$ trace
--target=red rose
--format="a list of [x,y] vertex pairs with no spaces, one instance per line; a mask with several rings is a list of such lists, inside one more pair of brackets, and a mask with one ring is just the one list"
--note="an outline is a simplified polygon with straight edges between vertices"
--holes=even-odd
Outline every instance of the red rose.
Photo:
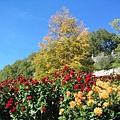
[[11,103],[7,103],[6,105],[6,109],[10,108],[12,105]]
[[0,90],[4,89],[3,88],[1,84],[0,86]]
[[25,109],[25,107],[22,107],[21,110],[24,111]]
[[62,85],[65,85],[67,83],[64,81],[62,81]]
[[79,82],[81,81],[82,77],[78,77],[76,81]]
[[70,74],[65,74],[67,75],[63,78],[67,81],[69,81],[71,78]]
[[68,66],[64,66],[64,70],[67,70],[68,68]]
[[27,98],[28,100],[32,100],[32,96],[28,96]]
[[58,78],[60,77],[59,73],[56,73],[55,71],[54,76],[55,78],[59,77]]
[[19,103],[20,102],[15,102],[15,105],[18,105]]
[[74,86],[74,89],[78,89],[79,87],[78,83],[77,85],[76,83]]
[[52,87],[55,87],[56,85],[57,84],[52,84]]
[[12,102],[14,99],[15,98],[10,98],[9,102],[10,100]]
[[37,85],[40,83],[36,80],[35,79],[32,83],[32,84]]
[[16,110],[16,107],[13,107],[11,111],[13,114]]
[[42,107],[42,110],[43,112],[46,111],[46,107]]
[[24,84],[24,86],[30,85],[29,84],[29,82],[27,80]]
[[8,81],[9,83],[13,81],[14,80],[10,79]]

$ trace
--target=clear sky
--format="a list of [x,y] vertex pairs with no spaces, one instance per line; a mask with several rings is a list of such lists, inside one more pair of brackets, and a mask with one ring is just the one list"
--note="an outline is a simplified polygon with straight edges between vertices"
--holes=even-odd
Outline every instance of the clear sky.
[[55,14],[56,12],[60,10],[62,6],[66,6],[69,10],[72,15],[77,18],[79,22],[84,20],[84,22],[89,29],[89,31],[96,30],[100,28],[104,28],[108,30],[109,32],[113,32],[113,29],[110,27],[109,22],[113,21],[113,19],[118,18],[120,18],[120,0],[0,0],[0,70],[4,68],[5,65],[12,64],[18,59],[22,59],[34,52],[37,52],[39,49],[38,42],[42,41],[44,36],[48,33],[48,21],[51,15]]

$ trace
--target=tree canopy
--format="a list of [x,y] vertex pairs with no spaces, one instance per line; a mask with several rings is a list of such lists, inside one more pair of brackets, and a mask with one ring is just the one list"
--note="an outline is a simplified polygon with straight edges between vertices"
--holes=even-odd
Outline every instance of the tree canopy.
[[89,57],[89,50],[90,44],[88,30],[89,29],[85,28],[83,22],[81,22],[79,26],[77,19],[74,18],[69,12],[69,10],[64,7],[63,7],[60,12],[58,12],[50,17],[48,28],[49,29],[48,36],[47,34],[44,38],[44,42],[40,43],[41,50],[40,48],[39,52],[36,55],[35,60],[34,58],[33,64],[35,67],[35,75],[34,73],[35,78],[40,79],[45,76],[54,73],[55,71],[59,71],[60,69],[61,68],[66,65],[73,67],[78,70],[80,71],[84,71],[88,72],[92,71],[93,63],[93,62],[90,55]]
[[111,54],[112,50],[115,50],[116,49],[118,44],[120,43],[120,39],[116,34],[108,32],[106,29],[99,29],[96,31],[92,31],[90,34],[91,37],[90,38],[91,43],[90,41],[91,44],[90,53],[96,55],[101,52],[104,52],[106,54]]
[[114,19],[111,23],[110,21],[110,24],[118,33],[120,33],[120,18],[116,18],[118,19]]
[[26,78],[33,78],[33,75],[35,71],[34,67],[31,63],[31,62],[33,59],[36,53],[34,53],[30,54],[27,58],[25,58],[22,60],[17,60],[11,65],[7,65],[3,68],[4,69],[0,71],[0,80],[11,79],[9,78],[16,79],[17,76],[24,76]]

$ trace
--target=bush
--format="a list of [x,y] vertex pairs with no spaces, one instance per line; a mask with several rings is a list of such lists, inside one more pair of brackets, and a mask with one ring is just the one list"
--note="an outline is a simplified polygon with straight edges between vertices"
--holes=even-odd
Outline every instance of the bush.
[[112,66],[111,64],[115,61],[115,58],[113,56],[109,55],[109,56],[102,57],[98,62],[99,63],[97,63],[100,68],[100,69],[104,69],[107,70],[113,67]]
[[89,119],[93,120],[97,120],[101,119],[102,120],[111,119],[115,119],[119,117],[119,112],[120,110],[119,105],[120,85],[120,77],[119,75],[115,76],[107,76],[109,77],[104,76],[99,78],[94,75],[83,72],[79,73],[74,70],[73,68],[68,68],[66,65],[63,70],[59,73],[54,73],[51,80],[48,76],[44,78],[43,77],[41,81],[37,81],[36,79],[24,79],[26,78],[19,76],[16,80],[12,79],[4,81],[0,83],[0,119],[5,120],[12,120],[10,119],[16,120],[20,119],[25,120],[76,120],[82,120],[84,119],[89,120]]

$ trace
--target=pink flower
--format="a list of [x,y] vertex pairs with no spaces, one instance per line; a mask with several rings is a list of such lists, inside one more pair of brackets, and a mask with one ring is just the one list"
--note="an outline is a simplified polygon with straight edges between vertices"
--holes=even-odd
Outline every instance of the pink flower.
[[60,101],[63,101],[65,99],[62,97],[60,97]]

